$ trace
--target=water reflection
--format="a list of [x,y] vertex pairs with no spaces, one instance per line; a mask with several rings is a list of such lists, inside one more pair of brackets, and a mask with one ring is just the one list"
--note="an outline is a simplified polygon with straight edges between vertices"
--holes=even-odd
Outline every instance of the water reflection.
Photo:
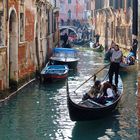
[[96,139],[102,140],[106,140],[113,139],[113,137],[117,137],[117,139],[121,139],[119,135],[118,134],[119,128],[118,130],[119,126],[119,122],[117,118],[118,117],[115,117],[120,114],[119,113],[118,111],[115,116],[113,116],[109,117],[104,119],[98,120],[87,122],[78,122],[76,123],[74,129],[73,127],[72,136],[72,140],[86,140],[88,137],[88,140],[98,140]]

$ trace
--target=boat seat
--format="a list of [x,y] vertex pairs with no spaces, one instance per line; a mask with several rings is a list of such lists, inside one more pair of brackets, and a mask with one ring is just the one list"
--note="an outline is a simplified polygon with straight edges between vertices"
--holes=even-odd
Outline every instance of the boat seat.
[[105,105],[100,104],[90,99],[89,99],[82,101],[78,104],[85,107],[92,107],[90,108],[96,107],[100,108],[101,107],[105,107]]
[[90,99],[86,99],[91,103],[101,107],[105,107],[105,105],[103,105],[94,101]]

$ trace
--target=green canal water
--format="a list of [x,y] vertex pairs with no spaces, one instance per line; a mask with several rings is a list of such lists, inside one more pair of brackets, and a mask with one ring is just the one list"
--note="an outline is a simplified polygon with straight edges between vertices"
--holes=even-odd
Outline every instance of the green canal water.
[[[18,95],[15,96],[9,101],[0,107],[0,140],[137,140],[139,135],[138,126],[139,123],[137,117],[137,97],[135,93],[137,89],[136,85],[137,81],[137,74],[136,67],[132,68],[127,71],[123,71],[120,73],[123,81],[124,87],[124,93],[121,101],[116,112],[113,115],[103,119],[86,122],[72,122],[69,117],[67,106],[66,91],[65,81],[50,83],[40,84],[37,82],[32,83],[20,91]],[[80,60],[76,71],[70,71],[68,79],[71,92],[73,91],[81,84],[92,75],[104,67],[105,63],[103,59],[103,53],[98,53],[86,48],[79,48],[79,54]],[[107,68],[97,75],[97,78],[101,78],[106,73],[108,69]],[[86,89],[81,87],[78,91],[83,91]]]

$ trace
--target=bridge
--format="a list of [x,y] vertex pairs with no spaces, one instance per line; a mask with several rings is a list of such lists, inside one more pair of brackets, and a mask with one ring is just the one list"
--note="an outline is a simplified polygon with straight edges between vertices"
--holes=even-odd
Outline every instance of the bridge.
[[66,29],[73,31],[78,37],[77,33],[76,29],[77,31],[77,27],[73,26],[59,26],[60,32]]

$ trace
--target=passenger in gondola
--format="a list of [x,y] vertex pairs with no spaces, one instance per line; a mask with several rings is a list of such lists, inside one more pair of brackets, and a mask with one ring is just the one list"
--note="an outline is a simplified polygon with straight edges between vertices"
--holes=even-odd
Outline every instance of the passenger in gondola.
[[128,56],[127,57],[125,56],[124,55],[122,61],[124,64],[133,65],[135,64],[135,57],[133,52],[130,52]]
[[128,64],[130,65],[134,65],[135,63],[135,57],[134,56],[130,56],[127,61]]
[[134,56],[130,56],[126,58],[126,63],[129,65],[134,65],[135,63],[135,57]]
[[103,82],[102,91],[102,95],[99,97],[93,100],[96,101],[97,103],[104,104],[108,101],[113,101],[117,96],[117,89],[115,85],[112,86],[107,80],[104,84]]
[[84,95],[82,100],[92,99],[97,98],[97,97],[101,92],[101,81],[97,80],[96,80],[94,84],[91,88],[89,92],[85,94]]

